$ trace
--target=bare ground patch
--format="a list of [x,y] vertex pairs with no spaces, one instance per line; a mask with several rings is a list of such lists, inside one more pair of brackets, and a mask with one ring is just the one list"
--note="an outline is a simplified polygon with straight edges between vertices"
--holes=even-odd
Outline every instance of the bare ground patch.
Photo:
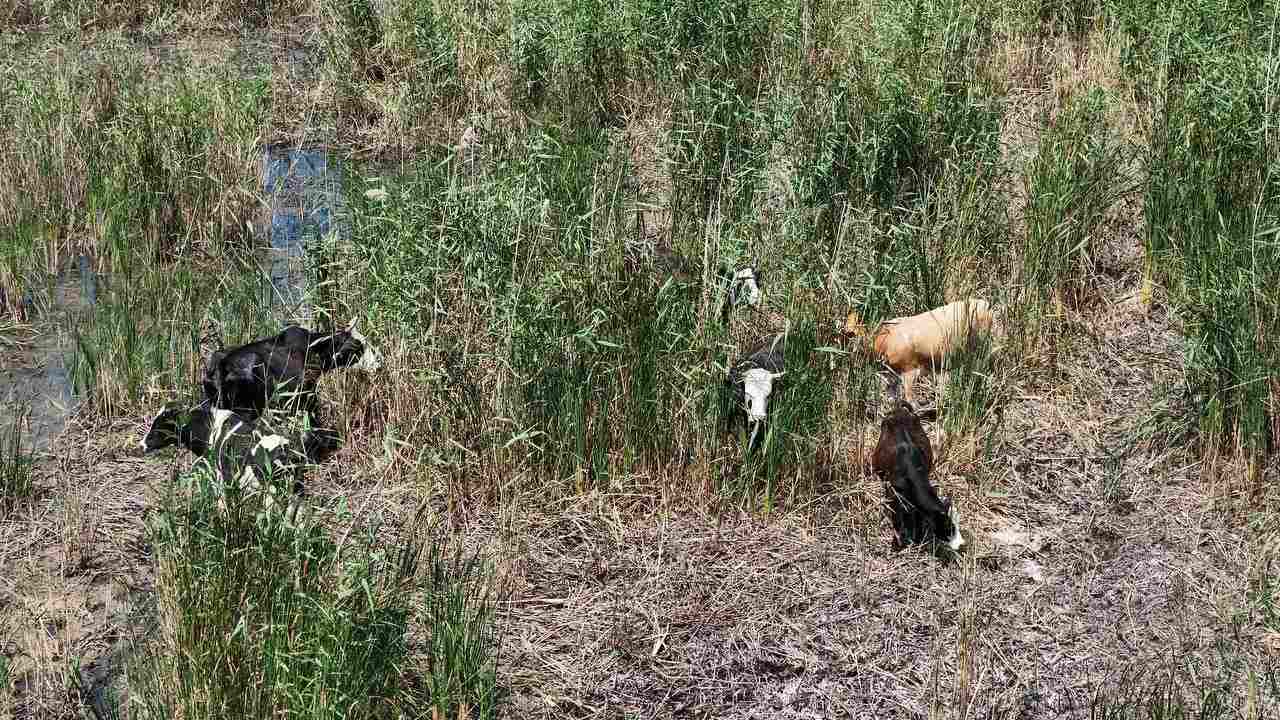
[[0,626],[7,631],[2,650],[10,663],[11,710],[17,718],[81,717],[72,678],[78,665],[85,672],[80,682],[99,686],[119,668],[98,668],[121,640],[133,634],[132,619],[151,587],[151,572],[144,544],[142,519],[153,504],[152,495],[159,468],[130,455],[137,442],[135,423],[129,421],[106,426],[75,420],[41,458],[36,498],[0,523]]

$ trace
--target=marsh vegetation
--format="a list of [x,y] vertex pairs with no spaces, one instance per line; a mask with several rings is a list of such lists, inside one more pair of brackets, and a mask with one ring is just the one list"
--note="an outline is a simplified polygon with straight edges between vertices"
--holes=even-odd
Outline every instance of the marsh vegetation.
[[[319,0],[103,3],[0,1],[0,520],[0,711],[19,717],[516,717],[613,716],[1262,718],[1280,709],[1280,586],[1275,577],[1280,469],[1280,4],[1215,0],[1036,1],[582,0]],[[137,456],[144,425],[167,401],[197,402],[211,323],[228,346],[275,334],[289,320],[333,330],[355,318],[383,355],[376,373],[336,373],[321,382],[322,420],[342,437],[337,454],[307,471],[307,521],[281,524],[247,500],[221,512],[207,469],[185,455]],[[877,366],[838,337],[849,309],[870,324],[976,296],[996,307],[999,333],[955,358],[945,382],[920,382],[934,406],[935,474],[959,510],[969,545],[954,561],[892,547],[881,485],[866,466],[885,396]],[[726,368],[786,320],[786,358],[760,451],[744,459],[742,434],[727,433]],[[717,268],[752,264],[762,273],[763,307],[721,317]],[[324,190],[281,202],[279,157],[308,159]],[[702,274],[699,282],[663,281],[645,270],[656,246],[669,247]],[[40,377],[66,398],[31,393]]]

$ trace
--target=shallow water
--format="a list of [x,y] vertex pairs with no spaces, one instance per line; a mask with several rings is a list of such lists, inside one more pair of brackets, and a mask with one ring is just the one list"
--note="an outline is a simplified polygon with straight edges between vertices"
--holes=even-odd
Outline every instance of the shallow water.
[[7,434],[19,419],[25,450],[43,451],[65,426],[67,419],[79,404],[68,368],[68,357],[73,341],[75,325],[96,305],[99,279],[88,257],[81,255],[73,266],[62,273],[52,283],[46,296],[39,299],[30,291],[23,299],[36,331],[29,337],[16,339],[16,347],[0,350],[0,429]]
[[273,146],[263,149],[263,191],[270,199],[271,216],[266,263],[270,282],[268,303],[280,306],[286,316],[305,322],[312,317],[312,299],[308,294],[307,245],[325,236],[337,227],[335,221],[341,202],[341,174],[338,162],[321,149]]
[[[80,404],[68,366],[77,326],[96,306],[100,280],[89,257],[82,255],[47,286],[29,288],[21,299],[33,331],[0,344],[0,432],[7,433],[19,419],[25,450],[45,451]],[[269,201],[271,217],[262,258],[263,273],[270,279],[265,300],[287,320],[309,324],[313,314],[307,258],[308,246],[343,226],[337,220],[342,202],[340,166],[324,149],[277,147],[263,148],[262,189]]]

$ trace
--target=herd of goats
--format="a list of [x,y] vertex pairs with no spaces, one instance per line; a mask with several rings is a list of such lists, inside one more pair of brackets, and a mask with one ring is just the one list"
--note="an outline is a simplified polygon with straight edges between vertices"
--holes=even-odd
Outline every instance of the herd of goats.
[[[144,454],[177,444],[208,461],[221,488],[264,493],[266,505],[274,507],[282,490],[262,480],[288,469],[294,478],[287,516],[293,519],[301,490],[300,469],[336,446],[332,430],[316,429],[286,437],[270,430],[262,418],[273,398],[291,397],[290,409],[315,412],[318,380],[327,371],[345,368],[373,371],[380,367],[379,354],[359,332],[354,319],[346,328],[334,333],[313,332],[292,324],[276,335],[226,350],[220,346],[209,354],[203,373],[203,401],[193,407],[171,402],[153,419],[141,444]],[[900,544],[941,543],[955,552],[966,543],[957,526],[957,515],[949,500],[940,499],[929,478],[934,462],[930,440],[913,405],[915,380],[923,373],[940,368],[947,356],[980,332],[991,332],[992,314],[986,300],[968,298],[916,315],[884,321],[872,332],[851,311],[841,333],[891,372],[891,409],[882,420],[879,438],[869,460],[874,471],[885,481],[891,520]],[[735,416],[750,426],[747,454],[757,446],[775,381],[784,374],[785,329],[756,344],[729,368],[725,382],[736,401]],[[726,320],[731,307],[761,305],[760,277],[753,266],[730,273],[722,268],[716,276],[722,315]],[[672,278],[691,279],[687,273],[676,273]]]

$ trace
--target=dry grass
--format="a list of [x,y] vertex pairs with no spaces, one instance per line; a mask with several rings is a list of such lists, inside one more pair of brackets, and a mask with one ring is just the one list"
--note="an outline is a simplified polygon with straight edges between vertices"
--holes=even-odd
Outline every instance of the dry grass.
[[3,651],[10,661],[10,688],[0,688],[0,705],[17,717],[79,717],[79,701],[69,695],[69,670],[78,662],[91,678],[104,679],[119,667],[110,663],[114,648],[134,631],[131,621],[150,587],[151,573],[144,549],[142,519],[151,503],[155,473],[130,452],[136,445],[136,423],[122,422],[104,428],[100,422],[73,423],[39,466],[38,493],[26,512],[0,521],[0,566],[4,580],[0,590],[0,627],[9,628]]

